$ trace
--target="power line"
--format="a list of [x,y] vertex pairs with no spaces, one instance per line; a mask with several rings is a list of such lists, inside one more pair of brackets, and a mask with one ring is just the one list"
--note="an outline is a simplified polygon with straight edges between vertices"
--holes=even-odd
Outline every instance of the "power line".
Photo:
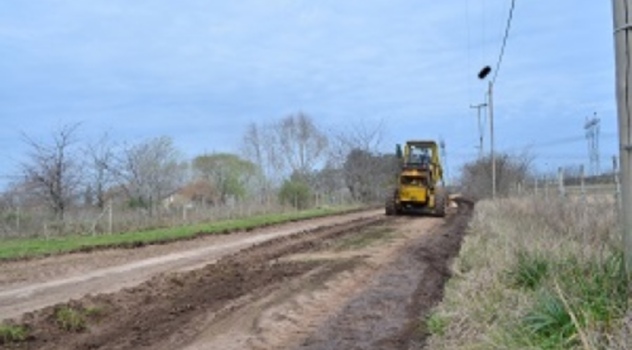
[[509,33],[511,26],[515,4],[515,0],[512,0],[510,8],[506,26],[503,41],[501,47],[501,49],[492,81],[492,84],[495,83],[504,55],[504,53]]

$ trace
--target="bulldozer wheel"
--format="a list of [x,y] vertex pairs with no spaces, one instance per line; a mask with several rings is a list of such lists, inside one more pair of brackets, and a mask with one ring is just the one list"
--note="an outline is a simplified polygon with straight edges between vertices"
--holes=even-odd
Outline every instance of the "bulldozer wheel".
[[446,215],[447,195],[444,189],[442,188],[438,188],[435,193],[435,206],[434,211],[435,215],[439,217],[443,217]]

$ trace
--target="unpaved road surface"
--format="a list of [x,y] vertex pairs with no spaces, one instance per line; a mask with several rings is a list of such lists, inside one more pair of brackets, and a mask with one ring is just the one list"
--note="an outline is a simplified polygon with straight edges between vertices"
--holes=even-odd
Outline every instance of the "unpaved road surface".
[[[367,212],[292,224],[250,232],[124,251],[105,251],[82,255],[12,263],[0,267],[3,283],[0,292],[0,316],[7,310],[19,315],[25,308],[12,308],[11,300],[28,305],[26,309],[34,311],[4,322],[26,328],[26,340],[19,342],[0,342],[0,348],[23,349],[403,349],[422,347],[425,336],[422,319],[442,295],[443,285],[449,276],[448,261],[458,253],[470,210],[466,205],[445,219],[422,217],[384,217],[381,212]],[[70,303],[60,295],[78,289]],[[57,295],[57,302],[48,299],[47,295]],[[10,266],[26,268],[21,273]]]
[[137,285],[155,275],[166,272],[199,268],[222,257],[253,245],[276,238],[366,218],[380,217],[383,212],[374,210],[362,212],[314,219],[268,227],[248,232],[241,232],[228,235],[212,235],[194,240],[134,249],[116,249],[85,253],[79,253],[28,261],[20,261],[0,263],[0,320],[15,317],[27,312],[89,294],[114,292],[130,286]]

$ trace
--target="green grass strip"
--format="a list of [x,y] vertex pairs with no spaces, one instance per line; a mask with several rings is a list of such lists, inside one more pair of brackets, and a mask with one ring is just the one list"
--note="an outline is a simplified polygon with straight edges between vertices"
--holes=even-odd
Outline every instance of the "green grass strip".
[[87,235],[77,235],[43,238],[45,237],[0,239],[0,260],[10,260],[36,257],[80,251],[88,249],[118,246],[132,246],[172,241],[186,239],[202,234],[219,234],[233,231],[249,229],[292,221],[338,214],[351,211],[358,208],[342,207],[335,208],[323,208],[294,212],[260,215],[245,218],[219,221],[194,225],[115,234]]

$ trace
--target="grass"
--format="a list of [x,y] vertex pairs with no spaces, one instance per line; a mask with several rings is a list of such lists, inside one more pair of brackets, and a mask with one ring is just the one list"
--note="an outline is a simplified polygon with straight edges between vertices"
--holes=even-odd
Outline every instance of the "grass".
[[432,313],[425,322],[427,331],[431,334],[441,336],[445,335],[446,328],[448,324],[448,319],[445,317],[435,313]]
[[516,260],[512,267],[506,272],[508,283],[511,286],[519,288],[524,288],[533,290],[540,286],[541,282],[546,278],[549,270],[549,260],[539,254],[533,254],[523,251],[521,251],[516,254]]
[[26,340],[28,335],[28,331],[26,327],[19,325],[0,324],[0,344],[6,344],[17,343],[22,342]]
[[632,314],[627,309],[629,297],[613,201],[596,201],[588,203],[555,201],[545,202],[531,198],[482,201],[478,204],[460,253],[454,264],[454,277],[447,283],[444,299],[425,323],[431,334],[426,348],[439,349],[625,349],[632,338],[632,325],[628,324]]
[[190,238],[200,234],[219,234],[239,230],[245,230],[267,225],[283,223],[290,221],[324,216],[342,213],[350,210],[350,208],[320,208],[290,213],[259,215],[241,219],[226,220],[209,223],[171,228],[157,229],[119,234],[91,236],[87,235],[77,235],[47,238],[40,237],[36,238],[16,238],[0,240],[0,260],[4,260],[34,257],[73,252],[93,248],[116,246],[131,246],[178,240]]
[[57,324],[60,328],[66,331],[71,332],[81,332],[87,328],[86,321],[86,316],[84,311],[73,308],[69,306],[65,306],[58,308],[55,312],[54,317]]
[[56,308],[53,315],[53,319],[60,329],[69,332],[82,332],[88,328],[88,321],[94,321],[103,316],[104,310],[100,307],[93,306],[91,307],[85,307],[81,305],[65,304],[67,305],[60,306]]

